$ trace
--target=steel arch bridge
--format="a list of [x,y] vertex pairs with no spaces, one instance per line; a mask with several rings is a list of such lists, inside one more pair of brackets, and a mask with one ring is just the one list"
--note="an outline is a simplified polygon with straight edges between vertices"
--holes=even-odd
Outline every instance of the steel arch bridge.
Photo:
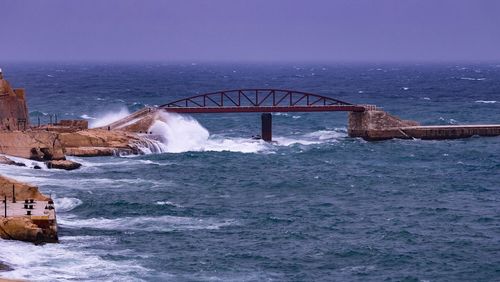
[[257,112],[265,113],[276,112],[313,112],[344,111],[361,112],[365,111],[367,106],[353,104],[329,97],[316,94],[298,91],[278,89],[235,89],[202,94],[178,100],[160,106],[158,107],[169,112],[184,113],[234,113]]

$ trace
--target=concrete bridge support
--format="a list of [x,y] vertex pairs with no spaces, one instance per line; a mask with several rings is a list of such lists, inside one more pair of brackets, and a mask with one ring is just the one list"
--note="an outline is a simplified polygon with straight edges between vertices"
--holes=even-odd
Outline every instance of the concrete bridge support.
[[403,120],[384,111],[374,109],[372,110],[367,110],[363,112],[349,112],[348,133],[350,137],[360,137],[366,140],[374,141],[375,140],[383,140],[397,138],[408,139],[413,138],[400,129],[407,127],[419,126],[419,123],[415,121]]
[[271,142],[272,140],[272,117],[271,113],[262,113],[261,117],[262,125],[262,132],[261,136],[263,140],[267,142]]

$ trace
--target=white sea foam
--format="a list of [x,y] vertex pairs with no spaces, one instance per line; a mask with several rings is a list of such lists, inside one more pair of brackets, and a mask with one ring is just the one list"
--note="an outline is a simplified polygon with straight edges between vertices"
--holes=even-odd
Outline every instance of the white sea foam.
[[140,160],[138,161],[144,164],[149,164],[161,166],[164,165],[168,165],[164,163],[163,164],[158,162],[156,162],[149,160]]
[[207,129],[206,129],[194,119],[188,116],[183,116],[171,113],[162,113],[159,120],[156,121],[148,131],[152,132],[155,135],[160,136],[165,147],[161,150],[171,153],[178,153],[192,151],[211,151],[220,152],[225,151],[234,152],[249,153],[268,152],[273,150],[277,146],[289,146],[293,144],[297,144],[308,145],[329,142],[334,139],[345,137],[347,135],[341,132],[324,130],[311,133],[302,136],[286,137],[274,136],[274,143],[268,143],[261,140],[254,140],[247,138],[228,137],[220,135],[210,135]]
[[478,100],[476,101],[475,102],[475,103],[479,103],[490,104],[494,104],[498,102],[499,101],[491,100]]
[[156,201],[155,204],[158,205],[165,205],[169,206],[178,207],[180,208],[183,207],[183,206],[170,201]]
[[80,199],[76,198],[68,198],[65,197],[61,198],[55,198],[54,201],[55,206],[57,210],[57,212],[65,212],[73,210],[73,209],[82,204],[82,202]]
[[309,137],[316,138],[319,140],[336,140],[340,138],[343,138],[347,136],[343,129],[337,129],[335,130],[321,130],[314,132],[306,134],[305,136]]
[[130,113],[127,108],[123,107],[118,111],[109,112],[99,115],[90,122],[89,127],[92,128],[98,127],[105,126],[116,121],[121,119],[129,115]]
[[170,113],[161,113],[161,119],[155,121],[148,131],[153,133],[153,134],[161,136],[166,147],[167,152],[174,153],[189,151],[201,151],[209,138],[209,132],[194,119],[188,116],[183,116]]
[[236,224],[235,220],[219,220],[211,218],[204,219],[187,217],[171,216],[164,216],[150,217],[146,216],[115,218],[116,219],[104,218],[99,218],[81,219],[73,217],[68,217],[60,216],[58,219],[58,223],[62,226],[68,228],[86,228],[110,230],[133,231],[166,232],[177,230],[218,229],[222,227]]
[[39,246],[30,243],[6,240],[0,240],[0,260],[11,266],[14,270],[2,273],[2,278],[19,279],[34,281],[64,281],[85,280],[90,281],[94,280],[119,281],[138,281],[132,277],[139,273],[145,275],[150,271],[142,267],[132,260],[128,260],[117,262],[111,260],[107,260],[102,257],[107,254],[95,249],[91,252],[84,250],[81,245],[96,245],[105,240],[109,244],[114,243],[99,237],[89,236],[77,236],[73,238],[69,237],[60,237],[61,244],[47,244]]
[[487,79],[485,78],[480,78],[464,77],[463,77],[458,78],[462,80],[477,81],[482,81]]
[[31,168],[31,169],[37,166],[42,169],[48,169],[45,163],[43,162],[33,160],[17,157],[12,156],[8,155],[0,154],[2,156],[4,156],[18,163],[23,163],[25,166],[25,168]]
[[94,120],[97,118],[87,115],[88,114],[84,114],[79,117],[85,119],[90,120]]

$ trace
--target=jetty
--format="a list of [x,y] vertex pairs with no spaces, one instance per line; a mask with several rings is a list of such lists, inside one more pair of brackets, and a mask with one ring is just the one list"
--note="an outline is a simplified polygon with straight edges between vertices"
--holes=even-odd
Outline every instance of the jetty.
[[1,201],[0,224],[0,238],[14,240],[27,241],[37,243],[53,243],[58,241],[56,214],[53,200],[49,197],[39,192],[38,187],[24,183],[0,175],[0,197]]

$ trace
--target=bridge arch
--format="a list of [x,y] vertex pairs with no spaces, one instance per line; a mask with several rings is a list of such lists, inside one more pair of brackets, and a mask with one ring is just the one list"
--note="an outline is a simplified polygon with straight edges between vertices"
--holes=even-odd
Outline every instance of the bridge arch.
[[365,110],[365,106],[356,105],[330,97],[301,91],[281,89],[274,89],[259,88],[255,89],[240,89],[226,90],[202,94],[178,100],[159,106],[159,108],[172,112],[183,113],[213,113],[236,112],[305,112],[328,111],[350,111],[361,112]]

